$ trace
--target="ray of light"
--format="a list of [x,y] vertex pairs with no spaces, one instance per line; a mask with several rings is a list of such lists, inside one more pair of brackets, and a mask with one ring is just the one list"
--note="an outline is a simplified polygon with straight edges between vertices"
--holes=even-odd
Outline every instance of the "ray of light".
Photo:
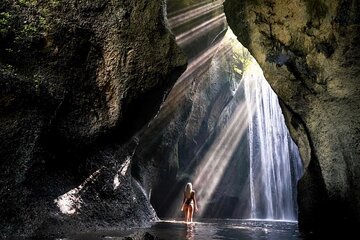
[[116,190],[118,188],[125,177],[125,175],[130,165],[131,159],[131,158],[132,157],[128,156],[125,161],[125,162],[121,164],[120,168],[116,174],[113,181],[113,189]]
[[223,176],[225,170],[243,135],[248,128],[248,113],[245,104],[239,104],[236,109],[228,124],[221,132],[210,148],[197,169],[195,175],[194,185],[198,190],[197,195],[202,204],[201,203],[202,214],[206,208],[206,207],[220,181]]
[[216,52],[221,51],[227,52],[228,51],[232,48],[228,46],[223,46],[223,47],[219,49],[219,43],[215,44],[213,46],[202,53],[192,61],[190,63],[187,68],[187,70],[183,73],[175,84],[175,86],[180,83],[184,80],[189,79],[190,76],[195,72],[202,66],[208,62],[213,57]]
[[196,8],[172,17],[168,19],[168,22],[171,29],[175,28],[181,25],[189,22],[195,19],[205,15],[211,12],[219,9],[223,7],[222,6],[223,0],[219,0],[219,1],[212,2],[202,6],[200,6]]
[[176,40],[180,47],[181,47],[196,39],[215,28],[216,28],[224,24],[225,20],[226,21],[224,12],[223,13],[219,15],[207,21],[206,21],[199,25],[183,33],[176,36]]
[[195,4],[191,4],[190,6],[183,8],[180,9],[175,11],[170,12],[167,14],[167,18],[170,18],[176,15],[182,14],[182,13],[190,11],[193,9],[197,8],[201,6],[212,2],[212,0],[207,0],[203,1],[199,1],[199,2]]
[[[209,67],[208,63],[217,51],[229,51],[230,49],[226,47],[220,47],[220,41],[215,43],[212,47],[203,52],[197,57],[193,59],[188,66],[186,70],[177,81],[173,88],[170,92],[165,101],[160,108],[158,113],[150,123],[141,130],[138,134],[143,134],[143,131],[153,131],[153,129],[159,129],[159,131],[165,130],[161,127],[168,124],[172,119],[173,114],[177,112],[179,108],[173,107],[180,104],[186,97],[185,95],[189,90],[189,89],[193,83],[194,75],[200,75],[206,71]],[[150,143],[157,139],[149,139]],[[203,82],[206,79],[202,79]]]
[[80,193],[85,190],[87,185],[98,177],[103,167],[102,167],[96,171],[92,174],[81,184],[77,187],[60,196],[54,200],[54,202],[57,206],[59,208],[60,212],[67,215],[71,215],[75,213],[80,209],[83,202]]

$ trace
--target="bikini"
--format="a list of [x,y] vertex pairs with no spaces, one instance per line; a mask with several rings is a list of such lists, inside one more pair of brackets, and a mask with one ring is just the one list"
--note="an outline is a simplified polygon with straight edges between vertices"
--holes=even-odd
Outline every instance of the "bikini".
[[191,192],[190,197],[191,198],[187,198],[185,202],[186,205],[191,205],[192,202],[194,197],[194,192]]

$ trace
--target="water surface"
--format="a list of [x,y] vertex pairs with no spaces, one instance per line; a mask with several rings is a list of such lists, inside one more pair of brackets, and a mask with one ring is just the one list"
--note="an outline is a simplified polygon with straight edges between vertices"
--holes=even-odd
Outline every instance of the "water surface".
[[275,221],[253,220],[239,220],[227,219],[223,220],[217,219],[210,219],[206,220],[202,219],[201,221],[196,221],[192,223],[186,223],[182,221],[169,220],[165,220],[154,223],[148,228],[139,229],[135,229],[126,232],[116,231],[90,233],[73,236],[67,239],[74,239],[81,240],[85,239],[89,240],[104,239],[119,239],[130,234],[133,232],[143,231],[148,232],[155,236],[165,240],[205,240],[220,239],[253,240],[257,239],[276,240],[297,240],[304,239],[301,235],[298,230],[297,222]]

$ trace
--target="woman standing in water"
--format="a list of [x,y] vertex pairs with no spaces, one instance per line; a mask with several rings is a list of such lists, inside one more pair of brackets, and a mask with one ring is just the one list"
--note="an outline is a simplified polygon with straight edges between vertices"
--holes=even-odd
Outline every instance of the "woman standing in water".
[[192,184],[191,183],[187,183],[185,187],[183,202],[181,209],[182,212],[183,210],[185,217],[185,222],[192,222],[194,210],[197,211],[198,211],[197,203],[196,200],[195,196],[195,192],[192,188]]

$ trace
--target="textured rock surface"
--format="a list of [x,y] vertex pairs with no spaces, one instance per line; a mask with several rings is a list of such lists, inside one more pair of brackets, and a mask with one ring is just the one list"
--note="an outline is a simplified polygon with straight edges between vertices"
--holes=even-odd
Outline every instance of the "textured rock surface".
[[[116,189],[113,185],[114,178],[124,167],[127,157],[131,156],[135,143],[123,144],[155,114],[166,93],[183,70],[187,61],[164,24],[164,2],[156,0],[84,1],[79,0],[47,1],[5,0],[0,3],[0,210],[0,232],[3,237],[36,232],[52,232],[57,224],[69,228],[113,225],[125,227],[138,225],[155,218],[154,214],[141,190],[125,170],[122,185]],[[56,198],[76,187],[81,190],[78,195],[82,203],[81,210],[70,216],[61,213],[54,202]]]
[[[229,82],[226,77],[220,78],[211,78],[209,69],[209,61],[201,70],[193,75],[190,79],[186,79],[178,84],[173,88],[158,114],[142,135],[139,142],[139,146],[134,155],[133,174],[144,185],[147,192],[151,197],[151,201],[158,213],[162,217],[171,217],[182,214],[178,210],[181,203],[176,200],[181,201],[181,196],[178,196],[187,182],[193,180],[195,168],[202,156],[213,140],[220,115],[225,107],[233,97],[231,91]],[[170,205],[176,201],[176,207]],[[211,118],[213,122],[209,121]]]
[[[202,167],[210,160],[216,162],[217,159],[208,159],[211,149],[217,149],[220,139],[227,143],[224,133],[239,105],[244,104],[244,88],[240,87],[236,90],[242,77],[241,72],[234,76],[233,69],[238,63],[238,68],[242,70],[246,57],[235,58],[235,52],[239,54],[230,44],[237,39],[230,40],[227,33],[221,42],[209,47],[216,49],[211,54],[209,60],[200,67],[187,78],[182,77],[172,90],[157,115],[144,131],[141,136],[138,147],[134,155],[134,159],[132,168],[133,174],[144,186],[156,211],[161,218],[167,218],[182,217],[180,210],[183,190],[186,183],[190,181],[196,184],[196,179],[202,171]],[[248,152],[247,134],[243,134],[239,143],[234,144],[235,151],[229,153],[230,158],[218,187],[209,202],[202,199],[199,190],[199,205],[201,209],[196,216],[208,217],[229,218],[249,215],[248,199],[242,199],[240,193],[248,191],[248,162],[238,160],[244,159]],[[208,187],[198,182],[194,189],[206,191]],[[207,169],[207,174],[212,174],[211,169]],[[184,73],[185,77],[189,70]],[[220,169],[217,168],[213,174]],[[243,62],[239,63],[240,58]]]
[[[177,37],[178,42],[190,60],[187,69],[170,92],[156,117],[150,123],[139,136],[139,145],[135,152],[132,168],[133,175],[141,182],[150,198],[153,205],[160,217],[170,217],[183,215],[179,210],[181,203],[181,194],[184,186],[194,175],[195,167],[208,146],[213,140],[219,117],[227,103],[232,99],[231,85],[226,71],[230,66],[219,65],[221,77],[215,78],[210,70],[215,53],[220,52],[218,58],[225,57],[220,54],[226,46],[219,47],[219,43],[226,31],[227,27],[221,3],[209,1],[195,1],[173,0],[168,2],[168,21],[171,29]],[[209,11],[200,11],[204,6],[209,8],[212,4],[216,6]],[[181,17],[184,12],[193,17]],[[177,21],[180,16],[183,21]]]
[[139,232],[140,233],[135,233],[129,236],[122,238],[119,239],[126,240],[161,240],[161,239],[147,232],[143,233]]
[[307,168],[304,176],[299,185],[299,225],[304,230],[316,230],[360,224],[360,163],[359,159],[360,147],[360,85],[358,78],[360,71],[359,61],[360,53],[359,39],[360,5],[358,1],[333,0],[329,1],[318,0],[314,1],[302,0],[289,1],[281,0],[225,0],[225,10],[229,25],[237,35],[239,40],[247,47],[262,67],[266,77],[282,101],[289,128],[299,145],[302,156]]

